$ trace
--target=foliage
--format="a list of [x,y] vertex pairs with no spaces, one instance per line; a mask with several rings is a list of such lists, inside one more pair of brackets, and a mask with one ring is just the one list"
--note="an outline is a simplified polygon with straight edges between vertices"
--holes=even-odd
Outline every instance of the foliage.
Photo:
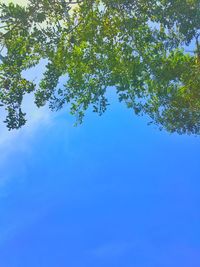
[[[109,103],[106,94],[110,87],[115,87],[120,100],[126,103],[127,107],[132,108],[136,114],[147,114],[151,117],[153,122],[171,132],[200,134],[200,50],[198,42],[200,23],[200,0],[164,0],[140,1],[126,0],[91,0],[75,2],[70,1],[30,0],[27,7],[11,4],[7,5],[1,4],[1,37],[2,50],[0,70],[0,105],[4,106],[8,113],[6,122],[9,129],[19,128],[26,122],[25,114],[21,109],[24,94],[34,92],[36,105],[40,107],[48,102],[52,110],[58,110],[68,103],[71,108],[71,113],[76,115],[78,123],[82,121],[86,110],[92,106],[94,111],[101,115],[106,109]],[[35,66],[39,63],[42,58],[48,60],[45,72],[39,86],[23,78],[23,71]],[[196,53],[185,53],[184,48],[196,40]],[[59,80],[62,76],[67,77],[66,82],[63,86],[59,86]]]

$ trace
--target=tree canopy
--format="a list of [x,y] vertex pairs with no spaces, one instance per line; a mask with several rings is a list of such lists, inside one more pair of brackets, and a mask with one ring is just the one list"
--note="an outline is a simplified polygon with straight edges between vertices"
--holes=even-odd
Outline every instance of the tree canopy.
[[[116,88],[119,101],[123,102],[137,114],[147,114],[150,118],[150,122],[154,123],[170,132],[193,134],[200,134],[200,47],[199,43],[200,31],[200,0],[136,0],[90,0],[76,1],[54,0],[29,0],[26,7],[12,4],[0,4],[1,31],[0,36],[1,53],[0,58],[0,104],[7,112],[6,122],[8,129],[20,128],[26,123],[25,113],[22,109],[24,95],[34,93],[36,106],[40,107],[48,103],[52,110],[58,110],[68,103],[72,113],[76,116],[77,122],[81,122],[87,109],[91,106],[94,111],[101,115],[107,109],[108,103],[107,93],[110,87]],[[47,66],[39,85],[23,77],[23,72],[39,64],[41,59],[47,59]],[[61,77],[66,77],[66,81],[62,86],[59,82]]]

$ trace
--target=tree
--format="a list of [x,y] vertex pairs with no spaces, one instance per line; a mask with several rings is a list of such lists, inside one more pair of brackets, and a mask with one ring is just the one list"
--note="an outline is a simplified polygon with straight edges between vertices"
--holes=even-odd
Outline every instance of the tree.
[[[141,0],[137,1],[129,0],[104,0],[70,1],[30,0],[27,7],[10,4],[0,4],[2,30],[1,37],[2,50],[0,70],[0,104],[4,106],[8,113],[6,122],[9,129],[19,128],[26,122],[25,113],[20,109],[24,95],[33,91],[35,95],[35,103],[39,107],[49,103],[51,110],[57,110],[61,108],[67,103],[71,106],[71,113],[76,115],[78,123],[82,121],[86,110],[92,105],[94,111],[101,115],[106,109],[108,105],[106,94],[110,87],[115,87],[120,101],[125,102],[128,107],[133,109],[136,114],[148,114],[154,123],[171,132],[200,134],[200,51],[198,43],[200,23],[200,0],[151,1]],[[22,72],[38,64],[44,58],[48,60],[45,72],[39,86],[23,78]],[[188,53],[183,49],[196,40],[196,53]],[[59,87],[59,79],[63,76],[67,77],[66,83]]]

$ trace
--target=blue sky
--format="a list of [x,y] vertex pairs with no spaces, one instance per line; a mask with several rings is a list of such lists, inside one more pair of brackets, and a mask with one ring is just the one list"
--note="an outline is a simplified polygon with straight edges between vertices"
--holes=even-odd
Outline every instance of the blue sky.
[[73,119],[64,111],[57,114],[50,113],[47,108],[37,111],[29,104],[30,111],[33,115],[28,125],[20,131],[8,133],[2,125],[0,143],[0,209],[1,213],[0,228],[0,266],[7,267],[53,267],[57,266],[62,267],[101,267],[133,267],[200,267],[200,230],[199,226],[200,218],[199,206],[200,200],[199,160],[200,142],[199,137],[171,135],[165,132],[158,131],[155,127],[146,125],[146,118],[134,116],[130,110],[113,100],[109,110],[101,117],[89,113],[86,118],[84,124],[78,127],[73,127]]
[[[200,147],[200,137],[171,135],[152,126],[147,126],[147,118],[134,116],[131,110],[126,109],[123,105],[112,99],[112,104],[102,118],[91,113],[87,114],[83,125],[73,128],[73,119],[66,110],[56,114],[49,112],[48,108],[35,109],[30,96],[25,102],[29,120],[27,125],[19,131],[8,132],[4,126],[0,124],[0,266],[7,267],[132,267],[200,267],[200,213],[199,209],[200,197],[200,159],[199,155]],[[25,74],[30,78],[38,77],[38,73],[42,73],[42,65],[39,69]]]

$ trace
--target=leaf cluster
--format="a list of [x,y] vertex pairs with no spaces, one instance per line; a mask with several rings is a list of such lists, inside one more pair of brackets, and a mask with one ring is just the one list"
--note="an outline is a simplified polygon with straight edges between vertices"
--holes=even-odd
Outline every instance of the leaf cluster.
[[[34,92],[36,105],[40,107],[48,103],[52,110],[58,110],[66,104],[70,105],[72,114],[76,116],[78,122],[82,122],[86,110],[91,107],[100,115],[104,113],[108,105],[107,92],[111,87],[115,87],[120,101],[124,102],[128,108],[132,108],[136,114],[147,114],[156,125],[171,132],[194,134],[200,134],[200,66],[198,41],[200,24],[200,0],[169,0],[151,1],[141,0],[137,1],[129,0],[102,0],[69,1],[30,0],[27,8],[11,4],[7,5],[1,4],[0,9],[1,29],[0,42],[5,55],[1,55],[0,76],[0,103],[8,112],[6,122],[9,129],[21,127],[26,121],[25,114],[21,109],[23,95]],[[24,79],[22,74],[24,70],[31,68],[38,64],[41,59],[47,59],[47,65],[41,81],[37,86],[31,81]],[[198,52],[191,54],[186,53],[184,49],[195,40]],[[61,87],[59,83],[61,77],[65,77],[65,82]]]

